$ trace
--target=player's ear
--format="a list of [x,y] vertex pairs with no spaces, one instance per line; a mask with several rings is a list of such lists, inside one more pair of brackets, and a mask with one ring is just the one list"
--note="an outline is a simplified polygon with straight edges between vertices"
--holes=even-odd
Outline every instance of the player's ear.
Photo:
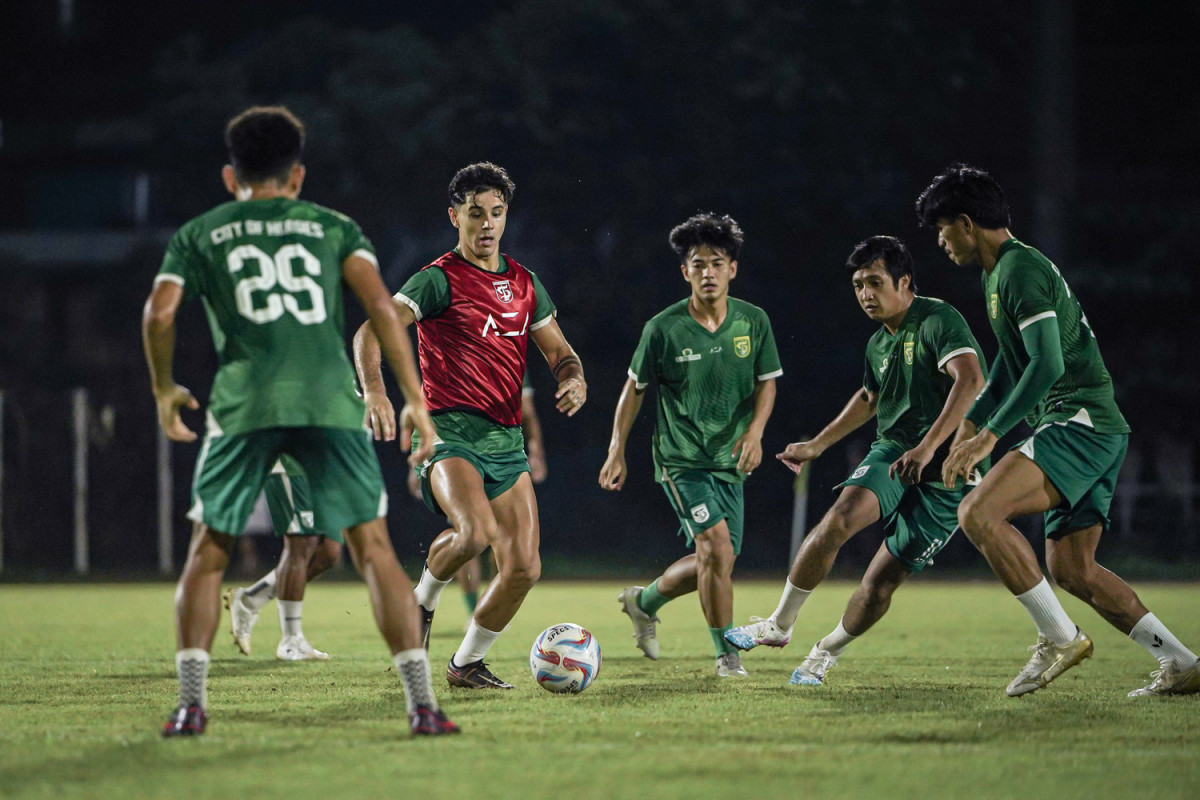
[[956,219],[956,221],[961,227],[964,233],[971,234],[975,226],[975,224],[971,218],[966,214],[960,214]]
[[730,262],[730,280],[736,277],[738,269],[738,263],[735,259]]
[[455,229],[459,227],[458,213],[456,209],[451,205],[448,209],[449,218],[451,223]]
[[292,191],[299,194],[306,175],[306,169],[303,164],[297,163],[291,169],[289,176],[289,181]]
[[234,169],[231,165],[227,164],[222,167],[221,173],[223,182],[230,194],[237,196],[238,192],[238,186]]
[[688,265],[685,263],[681,263],[680,268],[682,276],[686,282],[690,282],[688,274]]

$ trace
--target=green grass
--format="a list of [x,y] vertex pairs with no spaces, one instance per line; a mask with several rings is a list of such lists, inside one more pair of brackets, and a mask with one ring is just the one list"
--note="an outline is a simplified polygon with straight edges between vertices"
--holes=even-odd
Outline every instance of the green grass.
[[[812,642],[835,624],[852,586],[825,584],[804,607],[794,644],[782,651],[760,649],[744,656],[751,678],[719,681],[712,674],[711,643],[693,595],[662,610],[662,659],[650,663],[634,648],[626,618],[618,612],[616,583],[546,583],[537,587],[488,660],[517,687],[510,693],[451,691],[438,679],[440,700],[465,732],[459,737],[417,741],[406,736],[402,692],[377,634],[362,585],[319,582],[309,589],[304,630],[315,645],[334,654],[329,663],[282,664],[272,657],[279,637],[274,604],[266,609],[255,632],[255,655],[237,655],[223,619],[210,674],[211,728],[201,739],[163,741],[157,731],[174,703],[172,587],[167,584],[30,586],[0,585],[0,797],[347,798],[707,798],[1194,798],[1200,795],[1200,697],[1126,699],[1156,665],[1146,653],[1071,598],[1066,608],[1096,640],[1095,656],[1042,692],[1014,701],[1002,689],[1025,659],[1033,630],[1023,610],[992,580],[971,583],[916,581],[899,592],[888,618],[848,650],[824,688],[788,687],[785,680]],[[538,631],[557,621],[574,621],[591,629],[605,649],[604,666],[594,686],[580,696],[554,696],[537,687],[527,673],[527,649]],[[1200,647],[1200,585],[1140,585],[1142,598],[1186,642]],[[431,641],[435,677],[457,645],[466,617],[453,586],[445,594]],[[769,613],[778,599],[778,583],[738,583],[736,618]]]

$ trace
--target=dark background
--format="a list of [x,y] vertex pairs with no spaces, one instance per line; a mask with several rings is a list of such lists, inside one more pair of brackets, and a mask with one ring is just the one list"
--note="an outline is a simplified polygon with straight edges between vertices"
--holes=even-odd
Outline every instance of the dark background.
[[[549,457],[550,479],[538,489],[548,572],[585,574],[635,570],[647,576],[682,552],[673,517],[650,473],[651,395],[630,438],[630,483],[619,496],[597,488],[615,403],[643,321],[688,291],[665,239],[670,228],[699,209],[732,214],[748,234],[732,293],[767,309],[786,370],[763,445],[768,459],[787,443],[820,430],[861,382],[862,347],[875,326],[858,309],[841,266],[854,243],[877,232],[902,236],[915,254],[920,292],[955,303],[994,356],[975,271],[955,268],[917,224],[912,202],[934,174],[960,159],[989,169],[1010,195],[1014,233],[1057,262],[1093,324],[1134,435],[1104,556],[1165,564],[1156,574],[1180,574],[1200,557],[1195,502],[1197,342],[1198,124],[1196,6],[1036,0],[974,5],[936,0],[825,3],[689,0],[520,0],[471,6],[382,2],[205,2],[176,7],[139,0],[18,0],[0,9],[0,386],[4,394],[2,515],[5,575],[56,575],[71,568],[72,513],[70,389],[85,386],[96,425],[89,451],[91,561],[96,572],[152,571],[155,557],[155,419],[139,339],[140,310],[172,230],[224,199],[222,126],[252,103],[287,103],[309,126],[305,197],[358,219],[379,250],[383,276],[391,289],[456,241],[446,218],[446,183],[458,167],[484,158],[506,166],[518,185],[503,249],[539,273],[588,372],[590,403],[574,420],[553,412],[553,381],[536,351],[530,358]],[[788,559],[792,474],[769,462],[747,484],[747,540],[740,569],[779,573]],[[401,454],[380,446],[392,493],[391,530],[411,567],[441,523],[404,493]],[[204,397],[216,362],[198,303],[182,315],[176,378]],[[813,468],[809,520],[813,523],[874,429],[830,450]],[[177,565],[185,547],[187,490],[198,445],[175,446]],[[879,544],[874,530],[848,545],[840,566],[857,570]],[[956,541],[939,563],[975,570],[983,563],[965,541]]]

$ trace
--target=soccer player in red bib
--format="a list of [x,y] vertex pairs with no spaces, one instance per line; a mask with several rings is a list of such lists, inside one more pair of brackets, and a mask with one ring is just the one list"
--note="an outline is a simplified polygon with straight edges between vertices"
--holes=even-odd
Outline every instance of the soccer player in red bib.
[[[540,574],[538,513],[521,427],[521,400],[527,341],[531,337],[545,357],[558,383],[557,410],[573,417],[586,401],[587,389],[580,360],[566,340],[555,319],[556,309],[536,275],[499,250],[515,185],[503,169],[485,161],[460,169],[449,185],[449,219],[458,231],[458,246],[412,276],[393,298],[403,323],[417,322],[423,392],[437,429],[433,455],[420,466],[421,493],[429,509],[446,516],[451,526],[434,539],[415,595],[423,613],[425,646],[442,590],[461,567],[490,545],[497,561],[498,573],[479,602],[465,637],[446,668],[448,684],[462,688],[513,688],[491,673],[482,659],[513,617]],[[395,438],[394,414],[382,382],[378,341],[366,324],[355,337],[356,364],[376,438]],[[410,427],[402,414],[402,430]]]

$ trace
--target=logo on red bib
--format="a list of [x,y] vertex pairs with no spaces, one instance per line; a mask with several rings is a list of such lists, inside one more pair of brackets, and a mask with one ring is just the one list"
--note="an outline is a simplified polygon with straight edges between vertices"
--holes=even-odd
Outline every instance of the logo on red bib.
[[513,299],[513,293],[509,280],[494,281],[493,285],[496,295],[501,302],[510,303]]

